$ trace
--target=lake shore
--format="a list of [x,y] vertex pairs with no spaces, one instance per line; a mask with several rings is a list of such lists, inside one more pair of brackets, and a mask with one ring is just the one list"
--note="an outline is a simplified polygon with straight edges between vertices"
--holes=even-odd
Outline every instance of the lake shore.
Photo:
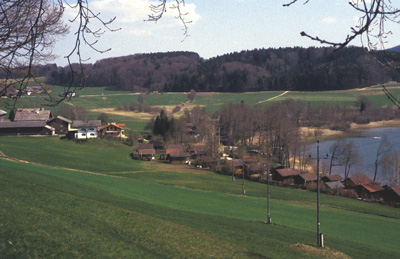
[[378,128],[393,128],[400,127],[400,118],[395,120],[388,120],[375,122],[371,122],[367,124],[361,124],[351,123],[350,129],[346,131],[332,130],[326,128],[308,127],[301,127],[300,129],[303,134],[310,140],[317,138],[323,140],[340,138],[344,136],[349,136],[357,134],[362,131],[369,129]]

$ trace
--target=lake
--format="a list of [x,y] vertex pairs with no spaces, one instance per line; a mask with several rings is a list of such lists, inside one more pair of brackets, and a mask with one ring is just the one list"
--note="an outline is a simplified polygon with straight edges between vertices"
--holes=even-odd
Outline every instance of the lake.
[[[374,175],[374,165],[378,148],[381,142],[381,138],[386,135],[388,140],[393,147],[393,151],[400,151],[400,128],[374,128],[359,132],[356,137],[344,137],[343,140],[352,141],[359,147],[359,152],[361,159],[361,164],[357,166],[352,166],[350,172],[350,176],[356,175],[361,173],[366,175],[373,179]],[[323,157],[331,152],[329,152],[331,146],[336,140],[332,141],[324,141],[320,142],[320,157]],[[389,179],[382,172],[382,168],[378,167],[377,181],[381,184],[387,184]],[[339,174],[344,176],[344,167],[338,166],[332,167],[332,174]],[[316,143],[309,146],[313,156],[316,157]],[[323,163],[329,163],[329,159],[320,159],[320,165],[322,169]]]

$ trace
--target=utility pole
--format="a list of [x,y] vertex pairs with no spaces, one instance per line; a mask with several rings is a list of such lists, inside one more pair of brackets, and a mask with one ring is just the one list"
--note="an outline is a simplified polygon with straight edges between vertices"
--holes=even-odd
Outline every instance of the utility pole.
[[271,224],[270,210],[269,193],[269,185],[270,175],[270,171],[268,167],[267,172],[267,224]]
[[320,191],[319,186],[320,182],[319,167],[319,140],[317,140],[317,246],[320,246],[320,218],[319,207]]

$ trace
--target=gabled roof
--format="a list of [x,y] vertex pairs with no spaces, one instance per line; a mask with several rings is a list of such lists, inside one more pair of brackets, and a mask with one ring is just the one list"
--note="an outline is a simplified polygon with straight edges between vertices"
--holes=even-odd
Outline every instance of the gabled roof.
[[47,121],[51,118],[51,114],[49,110],[45,110],[41,108],[18,108],[16,112],[14,117],[14,121]]
[[372,193],[380,191],[382,191],[385,189],[377,183],[373,181],[369,181],[371,182],[361,184],[359,184],[369,192]]
[[302,178],[305,181],[317,181],[317,175],[313,173],[307,173],[303,174],[299,174],[298,177]]
[[190,157],[190,154],[186,152],[182,153],[174,153],[168,154],[169,157],[174,158],[185,158]]
[[300,174],[300,172],[294,169],[290,168],[286,168],[282,169],[278,169],[275,171],[283,177],[286,177],[298,175]]
[[337,174],[333,174],[335,175],[324,175],[326,176],[322,177],[323,181],[328,182],[339,181],[343,179],[343,177]]
[[101,120],[76,120],[74,121],[73,122],[72,127],[77,128],[93,127],[97,128],[97,127],[101,126]]
[[392,191],[395,192],[400,198],[400,187],[395,187],[391,188]]
[[126,124],[117,124],[113,122],[111,123],[110,123],[106,125],[98,127],[98,130],[101,130],[106,128],[110,126],[113,126],[118,128],[122,130],[124,129],[125,125]]
[[190,147],[190,151],[203,150],[205,149],[203,148],[205,148],[203,144],[197,143],[193,144],[191,144]]
[[56,116],[56,117],[51,119],[49,122],[50,122],[57,119],[64,121],[68,123],[72,123],[72,121],[61,116]]
[[170,154],[181,153],[183,152],[183,149],[181,148],[167,148],[166,150],[166,154]]
[[359,175],[357,176],[350,177],[344,180],[347,181],[348,181],[352,183],[357,186],[358,185],[370,182],[372,181],[368,176],[364,175]]
[[0,116],[8,114],[7,113],[7,112],[3,110],[0,109]]

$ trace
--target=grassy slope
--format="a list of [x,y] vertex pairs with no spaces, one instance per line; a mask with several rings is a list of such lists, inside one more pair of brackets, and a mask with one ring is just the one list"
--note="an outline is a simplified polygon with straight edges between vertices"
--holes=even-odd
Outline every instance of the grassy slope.
[[[67,154],[70,167],[85,169],[87,165],[82,156],[85,152],[98,159],[92,162],[91,171],[122,175],[130,178],[114,178],[1,160],[2,196],[8,212],[1,221],[6,226],[0,236],[4,237],[1,249],[14,254],[8,241],[19,244],[21,253],[29,253],[26,247],[44,255],[54,248],[36,244],[44,239],[53,239],[55,250],[63,254],[64,239],[69,240],[65,246],[72,246],[76,254],[83,257],[91,256],[95,249],[74,248],[74,237],[79,236],[85,246],[92,246],[93,239],[100,235],[104,243],[113,241],[109,252],[99,248],[99,254],[113,256],[124,251],[130,256],[143,257],[157,257],[157,250],[172,257],[200,257],[209,256],[217,249],[211,244],[218,243],[219,257],[234,257],[230,252],[245,258],[254,253],[275,257],[298,257],[298,253],[287,248],[292,243],[314,243],[315,213],[315,194],[307,192],[276,187],[271,188],[271,210],[274,223],[279,225],[267,226],[260,223],[265,219],[265,185],[254,183],[246,183],[247,197],[239,196],[241,186],[231,182],[230,177],[204,173],[160,171],[157,165],[150,164],[145,174],[142,170],[146,167],[142,163],[124,159],[113,151],[108,161],[101,146],[114,146],[119,144],[95,141],[81,146],[52,138],[0,138],[0,150],[9,155],[36,162],[57,165],[63,158],[58,154]],[[371,254],[381,253],[383,258],[398,257],[398,234],[400,230],[400,211],[396,209],[330,196],[323,195],[321,215],[322,229],[328,246],[342,251],[358,258],[366,258]],[[39,156],[32,156],[34,146],[46,149]],[[186,241],[200,235],[202,241],[193,244]],[[26,239],[20,239],[11,226],[16,226]],[[41,230],[46,219],[52,223],[47,231]],[[123,222],[128,221],[139,229],[129,230]],[[64,199],[80,206],[63,207]],[[39,224],[29,224],[32,215],[36,215]],[[23,204],[30,205],[31,210],[38,211],[39,215],[32,214]],[[68,208],[72,211],[62,215],[63,208]],[[137,232],[142,233],[147,239],[142,241]],[[133,218],[125,216],[125,213],[135,214]],[[18,241],[7,240],[10,235]],[[135,244],[130,248],[125,247],[131,242]],[[128,168],[136,174],[126,173]],[[148,234],[154,229],[158,230],[152,235]],[[14,218],[10,215],[25,215]],[[156,228],[160,224],[166,228]],[[169,243],[171,237],[175,245]],[[109,210],[117,212],[107,214]],[[141,224],[144,219],[148,224]],[[122,147],[120,151],[127,152]],[[13,190],[20,188],[20,192]]]

